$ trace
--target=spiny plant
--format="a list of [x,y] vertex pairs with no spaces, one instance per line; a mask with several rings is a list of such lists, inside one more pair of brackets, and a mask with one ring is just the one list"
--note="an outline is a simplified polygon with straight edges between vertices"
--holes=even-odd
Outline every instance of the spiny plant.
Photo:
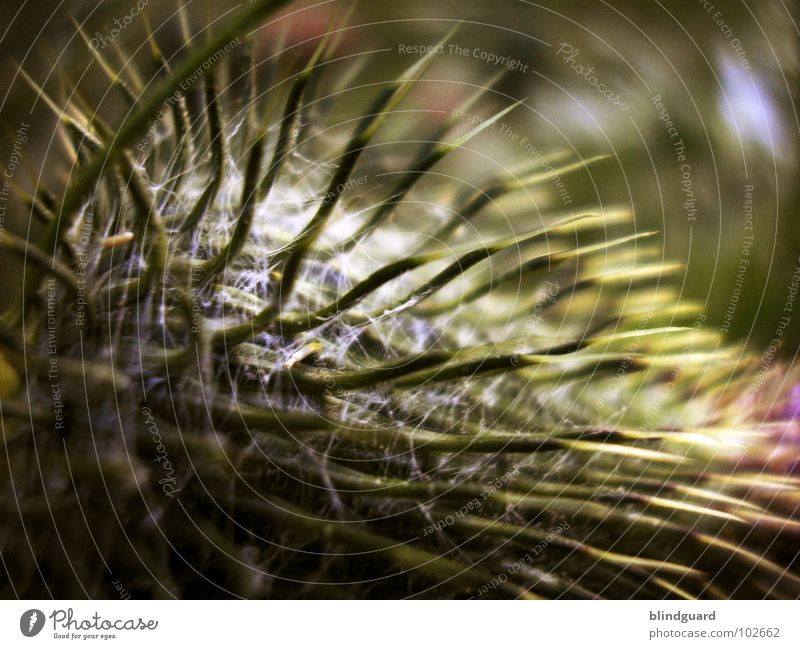
[[[22,295],[3,317],[4,395],[1,403],[4,441],[2,557],[4,597],[303,597],[711,598],[799,596],[796,514],[800,480],[765,454],[779,443],[769,426],[730,422],[728,395],[746,383],[748,372],[718,353],[697,306],[680,303],[652,232],[640,232],[625,210],[538,211],[535,200],[551,182],[587,176],[589,165],[609,162],[561,158],[556,168],[536,158],[497,165],[480,149],[489,128],[525,105],[503,97],[506,107],[477,125],[452,117],[426,131],[411,111],[424,109],[426,73],[436,54],[421,58],[394,80],[367,83],[329,35],[298,69],[287,54],[260,60],[241,34],[283,3],[258,1],[241,10],[231,24],[174,63],[149,39],[158,77],[145,87],[129,62],[124,75],[96,49],[91,52],[130,111],[117,128],[108,125],[62,74],[63,102],[31,83],[57,116],[74,164],[64,190],[21,193],[45,232],[35,244],[7,234],[2,245],[26,256]],[[201,70],[204,98],[197,107],[178,89]],[[457,116],[497,99],[486,86],[464,99]],[[474,181],[458,170],[479,167]]]

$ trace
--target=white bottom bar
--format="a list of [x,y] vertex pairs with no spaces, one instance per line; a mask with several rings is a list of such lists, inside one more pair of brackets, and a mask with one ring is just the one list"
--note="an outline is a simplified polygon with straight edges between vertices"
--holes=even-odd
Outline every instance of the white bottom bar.
[[608,602],[504,602],[366,601],[360,602],[294,601],[290,602],[148,601],[0,601],[0,647],[93,646],[97,643],[115,647],[181,647],[192,641],[201,647],[216,646],[228,649],[231,642],[247,641],[261,647],[335,647],[383,649],[448,646],[499,648],[506,647],[589,647],[640,648],[644,646],[800,647],[800,602]]

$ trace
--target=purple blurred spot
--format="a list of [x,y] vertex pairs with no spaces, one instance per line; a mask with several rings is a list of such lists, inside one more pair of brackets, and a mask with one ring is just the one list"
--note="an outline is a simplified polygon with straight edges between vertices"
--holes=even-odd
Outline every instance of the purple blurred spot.
[[800,418],[800,383],[793,386],[789,392],[786,403],[784,407],[784,417],[792,420]]

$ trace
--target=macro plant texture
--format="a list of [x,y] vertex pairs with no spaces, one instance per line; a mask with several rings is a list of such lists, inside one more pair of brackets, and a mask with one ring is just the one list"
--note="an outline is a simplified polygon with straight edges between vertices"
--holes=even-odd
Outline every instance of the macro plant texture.
[[[792,393],[765,415],[763,394],[777,378],[767,367],[754,388],[755,362],[706,326],[702,307],[679,299],[680,265],[665,258],[657,231],[643,230],[625,204],[575,208],[569,189],[594,184],[596,169],[617,163],[607,150],[589,156],[536,149],[536,134],[517,130],[531,109],[525,100],[496,90],[496,68],[467,82],[446,82],[436,75],[437,55],[450,50],[459,28],[443,27],[438,44],[411,54],[396,78],[375,77],[369,52],[356,56],[341,43],[349,27],[344,14],[303,46],[266,49],[249,34],[286,2],[255,0],[202,34],[192,34],[190,16],[178,10],[185,46],[168,58],[153,33],[138,59],[125,48],[127,29],[97,48],[78,30],[124,109],[119,121],[107,121],[67,69],[56,69],[53,83],[22,75],[59,122],[59,141],[68,154],[62,186],[14,187],[44,234],[31,240],[3,230],[0,245],[24,259],[23,279],[0,324],[0,389],[3,443],[0,549],[3,598],[129,598],[798,598],[800,589],[796,407]],[[521,71],[523,65],[487,53],[485,61]],[[432,100],[447,85],[452,106]],[[491,136],[511,144],[496,156]],[[540,209],[542,191],[557,199]],[[146,65],[158,72],[144,83]]]

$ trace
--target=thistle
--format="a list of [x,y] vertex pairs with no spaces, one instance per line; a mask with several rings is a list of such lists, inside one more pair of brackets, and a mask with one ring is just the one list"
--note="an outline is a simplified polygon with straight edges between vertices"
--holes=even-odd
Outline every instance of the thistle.
[[[748,370],[719,351],[698,307],[679,303],[668,276],[680,267],[662,261],[655,233],[638,231],[625,209],[533,211],[532,195],[609,161],[519,157],[463,183],[446,170],[477,157],[487,132],[526,106],[514,101],[492,114],[487,88],[468,96],[427,133],[404,110],[424,108],[414,90],[424,82],[436,51],[418,59],[395,80],[366,84],[328,36],[300,68],[260,61],[242,34],[281,3],[260,1],[244,8],[228,26],[174,64],[149,40],[160,78],[148,88],[116,71],[103,50],[92,53],[130,110],[118,127],[111,127],[63,80],[72,99],[66,107],[32,82],[57,115],[76,168],[62,194],[39,190],[23,197],[45,230],[39,243],[6,236],[2,244],[27,258],[21,298],[4,316],[2,330],[3,512],[2,551],[5,597],[347,597],[662,598],[799,597],[796,512],[800,480],[770,463],[767,449],[796,449],[796,441],[776,437],[782,423],[736,422],[726,396],[747,385]],[[201,106],[188,101],[201,83]]]

